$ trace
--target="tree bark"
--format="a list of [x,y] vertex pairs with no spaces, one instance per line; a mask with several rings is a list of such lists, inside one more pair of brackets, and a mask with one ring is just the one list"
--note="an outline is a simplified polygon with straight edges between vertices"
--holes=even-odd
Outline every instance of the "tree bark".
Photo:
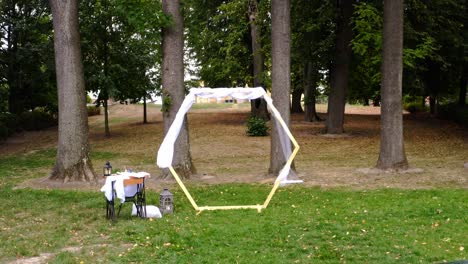
[[342,0],[338,2],[338,19],[337,24],[336,47],[334,59],[330,72],[331,83],[330,81],[331,89],[328,102],[328,117],[326,123],[326,133],[331,134],[340,134],[344,132],[343,126],[345,109],[346,95],[348,89],[349,73],[349,67],[351,55],[351,48],[350,43],[352,39],[352,28],[350,23],[353,11],[353,0]]
[[305,113],[304,117],[305,121],[314,122],[322,121],[318,115],[316,109],[316,82],[313,71],[312,63],[308,62],[305,66],[304,71],[304,101]]
[[96,181],[96,176],[93,170],[91,160],[89,159],[88,126],[86,103],[86,96],[84,80],[83,66],[81,58],[80,41],[78,26],[78,4],[77,0],[64,1],[56,0],[50,0],[53,16],[54,38],[55,58],[57,82],[59,115],[57,156],[56,161],[49,178],[66,182],[71,181]]
[[104,98],[103,102],[104,110],[104,121],[105,135],[106,137],[110,137],[109,120],[108,102],[108,96],[106,91],[105,93],[105,87],[104,89]]
[[304,112],[302,107],[301,102],[303,91],[304,93],[303,87],[296,87],[292,92],[292,99],[291,112],[294,113],[302,113]]
[[[260,29],[256,21],[258,10],[258,4],[257,0],[249,0],[249,18],[250,26],[251,42],[253,58],[253,87],[263,87],[262,77],[264,65],[264,60],[261,48],[261,43],[260,38],[261,34]],[[260,99],[251,100],[251,115],[255,117],[265,119],[263,120],[268,120],[269,116],[266,103],[263,98],[258,98]]]
[[437,97],[432,95],[430,95],[429,98],[429,104],[430,110],[430,114],[435,115],[439,114],[438,113],[437,108]]
[[466,104],[467,87],[468,83],[468,62],[464,62],[463,66],[462,73],[460,80],[460,84],[459,95],[458,105],[463,106],[467,105]]
[[[109,38],[108,34],[111,34],[107,31],[108,25],[112,23],[110,20],[108,8],[108,0],[104,0],[103,2],[105,14],[106,14],[105,19],[104,26],[105,30],[103,38],[104,38],[103,45],[104,43],[103,51],[103,55],[104,59],[103,66],[104,75],[106,79],[110,77],[108,75],[109,53]],[[105,87],[102,87],[102,88],[104,95],[104,106],[105,116],[104,114],[105,120],[105,126],[104,124],[105,130],[105,135],[106,137],[110,137],[109,119],[108,112],[109,114],[108,109],[109,91],[108,82],[106,81]]]
[[[272,52],[272,100],[287,125],[289,126],[290,120],[290,82],[291,84],[290,74],[290,0],[272,0],[271,8],[272,26]],[[272,119],[271,148],[270,163],[269,172],[273,174],[278,174],[286,162],[277,130],[278,125],[276,119]]]
[[145,124],[149,123],[147,121],[147,110],[146,95],[143,98],[143,123]]
[[407,159],[405,154],[403,132],[402,101],[402,84],[403,66],[402,62],[403,46],[403,11],[404,9],[403,0],[395,0],[391,1],[384,1],[383,49],[382,79],[381,92],[382,97],[381,110],[381,136],[380,153],[376,168],[383,169],[404,169],[408,167]]
[[[168,27],[163,29],[163,38],[162,49],[163,47],[162,78],[163,102],[171,102],[166,112],[163,112],[164,128],[164,133],[166,134],[175,118],[178,111],[185,97],[183,60],[183,19],[180,13],[180,0],[162,0],[163,12],[172,18],[172,24]],[[190,151],[189,137],[187,121],[188,121],[186,116],[178,137],[175,143],[174,150],[174,156],[172,165],[181,178],[190,178],[191,174],[195,172],[195,168],[192,163]],[[165,171],[163,177],[168,177],[169,173]]]

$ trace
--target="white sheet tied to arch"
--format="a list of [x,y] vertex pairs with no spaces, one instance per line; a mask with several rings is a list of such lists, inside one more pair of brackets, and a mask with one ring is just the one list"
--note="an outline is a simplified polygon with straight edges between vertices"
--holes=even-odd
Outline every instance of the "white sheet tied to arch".
[[[270,98],[262,87],[258,87],[254,88],[192,88],[189,93],[185,98],[177,114],[158,151],[157,160],[157,165],[161,168],[169,168],[172,163],[174,152],[174,145],[181,128],[186,114],[194,103],[197,96],[203,98],[219,98],[230,97],[241,100],[251,100],[263,97],[267,104],[269,112],[277,119],[282,119],[279,113],[273,104],[271,97]],[[275,122],[278,131],[285,160],[287,160],[291,154],[291,142],[288,136],[291,134],[287,126],[282,127],[279,122]],[[288,175],[297,176],[290,168],[290,164],[287,164],[281,171],[276,180],[282,183],[295,183],[302,182],[302,180],[296,180],[288,179]]]

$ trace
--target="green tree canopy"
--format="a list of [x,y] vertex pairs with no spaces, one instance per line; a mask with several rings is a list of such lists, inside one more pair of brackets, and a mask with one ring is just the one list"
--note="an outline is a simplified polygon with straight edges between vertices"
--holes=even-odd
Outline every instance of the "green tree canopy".
[[50,11],[45,1],[37,0],[5,0],[0,2],[0,98],[0,110],[7,110],[13,113],[19,113],[39,107],[45,106],[52,110],[56,111],[56,97],[52,41],[52,27]]

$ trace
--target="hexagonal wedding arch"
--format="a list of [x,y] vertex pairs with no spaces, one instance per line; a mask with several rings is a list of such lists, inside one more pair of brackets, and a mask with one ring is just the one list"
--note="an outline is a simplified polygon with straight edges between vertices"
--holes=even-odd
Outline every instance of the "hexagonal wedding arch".
[[[267,207],[269,203],[279,186],[283,184],[303,182],[300,180],[288,180],[288,176],[292,162],[296,155],[299,149],[299,145],[291,133],[289,129],[276,108],[273,104],[272,100],[267,94],[264,89],[260,87],[254,88],[194,88],[190,89],[190,93],[186,96],[181,106],[158,151],[157,160],[157,165],[161,168],[168,168],[175,179],[196,211],[201,212],[205,210],[251,209],[255,209],[259,212]],[[280,135],[281,143],[283,149],[290,149],[290,144],[287,139],[295,146],[292,152],[288,151],[284,152],[287,161],[276,179],[272,189],[263,204],[231,206],[198,206],[182,181],[172,166],[172,162],[174,153],[174,145],[179,133],[184,120],[185,115],[194,103],[197,96],[203,98],[219,98],[230,97],[242,100],[251,100],[263,97],[268,105],[268,109],[273,116],[279,122],[279,128],[283,129],[286,136],[278,129],[277,130]]]

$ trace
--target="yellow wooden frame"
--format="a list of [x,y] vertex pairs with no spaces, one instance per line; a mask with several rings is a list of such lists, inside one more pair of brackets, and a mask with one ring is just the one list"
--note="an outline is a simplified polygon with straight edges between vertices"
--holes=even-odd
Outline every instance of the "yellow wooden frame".
[[[171,173],[174,177],[188,199],[196,211],[200,214],[202,211],[217,210],[246,209],[256,209],[259,213],[268,206],[271,200],[281,183],[281,179],[277,178],[274,184],[272,189],[263,204],[251,205],[225,206],[198,206],[175,170],[171,165],[169,169]],[[270,109],[274,114],[281,126],[285,131],[294,146],[294,149],[291,154],[283,168],[290,168],[294,159],[298,152],[300,147],[290,131],[288,127],[282,118],[278,111],[270,101],[269,105]],[[264,96],[267,101],[271,99]]]

